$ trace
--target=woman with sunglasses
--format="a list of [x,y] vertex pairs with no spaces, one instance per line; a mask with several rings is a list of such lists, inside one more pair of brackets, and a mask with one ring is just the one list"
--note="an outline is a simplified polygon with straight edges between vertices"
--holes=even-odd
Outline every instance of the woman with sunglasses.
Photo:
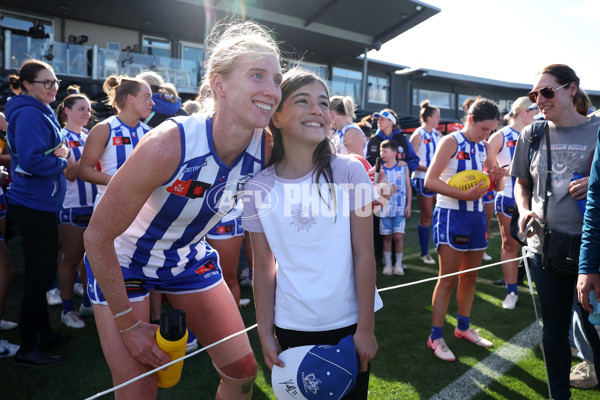
[[21,346],[15,357],[15,365],[34,367],[46,367],[58,364],[65,360],[64,356],[47,354],[49,347],[67,342],[68,336],[52,330],[46,302],[46,293],[57,274],[58,238],[57,213],[62,207],[65,196],[66,180],[63,172],[68,166],[69,149],[62,142],[61,129],[54,112],[49,105],[54,102],[60,81],[56,77],[50,65],[32,58],[23,63],[18,75],[11,75],[8,82],[16,95],[8,101],[5,109],[8,122],[7,141],[11,157],[11,172],[12,180],[7,192],[7,205],[9,216],[17,225],[21,234],[26,273],[19,325]]
[[[571,235],[581,234],[583,219],[576,200],[586,199],[590,166],[596,145],[600,119],[596,117],[587,117],[590,101],[579,86],[580,80],[572,69],[566,65],[554,64],[543,68],[538,74],[529,98],[536,103],[547,122],[548,131],[551,147],[552,175],[552,186],[547,207],[548,215],[543,215],[546,186],[547,154],[546,135],[542,135],[539,148],[529,163],[529,149],[532,126],[525,127],[519,136],[510,171],[516,181],[514,189],[515,201],[520,213],[519,225],[522,233],[531,218],[545,219],[549,230],[556,229]],[[543,346],[545,353],[546,365],[552,398],[557,400],[570,399],[569,378],[571,359],[569,339],[569,328],[572,318],[572,308],[575,292],[576,277],[559,276],[542,268],[542,259],[544,235],[541,228],[528,234],[527,242],[534,255],[530,262],[533,279],[537,287],[543,322]],[[581,310],[584,329],[588,335],[595,358],[600,357],[599,341],[596,331],[589,322],[587,311]],[[595,366],[600,367],[598,358]],[[577,179],[578,174],[585,177]]]

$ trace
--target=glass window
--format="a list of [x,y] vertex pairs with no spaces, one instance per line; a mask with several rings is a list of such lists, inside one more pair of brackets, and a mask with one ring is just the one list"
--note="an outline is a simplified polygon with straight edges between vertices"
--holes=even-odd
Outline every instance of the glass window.
[[413,89],[413,105],[418,107],[423,100],[429,99],[431,105],[437,106],[441,109],[454,109],[454,94],[452,93],[421,89]]
[[171,44],[170,40],[163,38],[144,35],[142,41],[142,52],[146,54],[164,57],[171,57]]
[[288,69],[296,67],[301,67],[310,71],[317,75],[324,80],[327,80],[327,67],[324,65],[295,60],[282,59],[282,69],[284,65]]
[[351,96],[354,100],[355,104],[361,104],[361,85],[362,73],[357,71],[350,70],[339,68],[333,68],[333,75],[331,91],[331,95]]
[[499,107],[500,111],[501,114],[505,114],[511,111],[512,105],[514,101],[512,100],[500,99],[498,102]]
[[180,48],[181,70],[179,78],[178,86],[197,87],[202,75],[202,67],[204,52],[202,46],[199,44],[187,42],[180,42]]
[[39,20],[44,29],[45,33],[52,37],[53,37],[53,20],[28,15],[0,10],[0,26],[2,27],[11,29],[14,33],[27,35],[28,31],[32,27],[35,20]]
[[388,78],[382,77],[372,76],[368,76],[368,101],[375,103],[388,104],[388,96],[389,82]]

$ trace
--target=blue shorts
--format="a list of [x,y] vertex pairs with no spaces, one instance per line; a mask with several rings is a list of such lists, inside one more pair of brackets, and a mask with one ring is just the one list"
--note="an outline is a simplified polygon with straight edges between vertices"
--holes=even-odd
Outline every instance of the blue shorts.
[[448,209],[435,207],[433,217],[433,239],[436,250],[440,244],[445,244],[458,251],[470,251],[485,250],[488,244],[487,237],[487,228],[485,212],[452,210]]
[[435,192],[431,191],[425,187],[423,178],[415,178],[411,180],[411,184],[414,189],[416,195],[421,195],[427,197],[433,197],[437,194]]
[[66,224],[70,224],[76,226],[80,228],[87,228],[93,212],[93,207],[80,207],[76,208],[70,208],[62,209],[59,213],[59,225]]
[[495,208],[496,214],[500,213],[500,212],[509,218],[511,218],[514,210],[515,202],[514,198],[506,196],[500,193],[497,193],[495,201]]
[[482,198],[483,204],[493,203],[494,201],[495,192],[493,190],[489,190]]
[[[187,268],[177,276],[154,278],[147,277],[140,271],[129,268],[121,267],[124,279],[124,284],[128,297],[131,302],[138,302],[149,296],[150,289],[154,289],[157,293],[174,294],[182,294],[200,292],[208,290],[220,284],[223,280],[221,268],[218,261],[218,256],[216,251],[211,249],[207,256],[200,260],[194,266]],[[107,304],[94,276],[86,254],[84,259],[87,275],[87,280],[88,296],[93,304]]]
[[238,236],[243,235],[244,231],[242,227],[242,218],[243,217],[239,216],[232,220],[225,222],[220,222],[216,225],[207,233],[206,237],[210,239],[216,240],[220,240],[227,239]]
[[397,216],[395,217],[380,217],[380,235],[391,235],[394,233],[399,233],[404,234],[405,230],[405,216]]

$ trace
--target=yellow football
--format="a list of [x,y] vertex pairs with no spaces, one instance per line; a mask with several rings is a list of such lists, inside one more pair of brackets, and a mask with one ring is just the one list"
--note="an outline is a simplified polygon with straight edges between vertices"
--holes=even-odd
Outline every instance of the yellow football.
[[490,185],[490,179],[488,175],[478,170],[466,170],[459,172],[447,180],[446,183],[451,186],[463,191],[468,191],[468,190],[482,182],[484,182],[480,190],[487,190]]

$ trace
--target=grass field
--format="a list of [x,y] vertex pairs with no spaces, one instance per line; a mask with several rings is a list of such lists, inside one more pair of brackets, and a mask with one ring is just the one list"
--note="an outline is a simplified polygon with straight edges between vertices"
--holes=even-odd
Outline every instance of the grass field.
[[[548,398],[545,370],[539,345],[540,333],[536,325],[532,299],[527,288],[519,286],[519,302],[515,310],[503,310],[501,305],[506,289],[492,285],[492,281],[502,276],[500,265],[480,271],[475,302],[471,319],[473,326],[494,343],[493,349],[484,349],[454,338],[452,333],[456,324],[456,301],[451,302],[445,327],[446,341],[457,357],[457,362],[449,363],[437,359],[426,345],[431,323],[431,296],[436,281],[383,292],[384,308],[376,313],[376,333],[380,350],[372,365],[369,399],[514,399],[519,400]],[[60,324],[61,307],[50,307],[53,326],[72,333],[73,340],[59,351],[68,356],[68,361],[60,366],[44,369],[33,369],[14,367],[11,359],[0,359],[0,399],[7,400],[20,399],[83,399],[110,388],[112,384],[108,368],[104,360],[93,320],[86,320],[87,326],[79,330],[66,328]],[[181,382],[172,389],[159,389],[158,399],[213,399],[218,382],[218,377],[207,355],[202,353],[185,361]],[[414,210],[412,218],[408,221],[405,239],[405,263],[409,268],[404,277],[377,275],[377,286],[383,288],[436,276],[438,265],[425,265],[420,261],[416,231],[419,210]],[[18,273],[10,292],[5,319],[17,320],[23,281],[22,257],[18,254],[19,238],[13,238],[9,244]],[[248,333],[259,364],[259,372],[254,391],[254,399],[275,399],[270,386],[270,371],[264,366],[256,329]],[[493,219],[488,251],[496,263],[500,255],[500,239],[497,222]],[[600,399],[598,390],[574,390],[573,399]],[[254,307],[247,307],[241,311],[247,327],[255,323]],[[0,332],[0,338],[18,343],[18,331]],[[242,297],[251,297],[250,289],[242,288]],[[111,399],[113,395],[106,395],[102,399]]]

